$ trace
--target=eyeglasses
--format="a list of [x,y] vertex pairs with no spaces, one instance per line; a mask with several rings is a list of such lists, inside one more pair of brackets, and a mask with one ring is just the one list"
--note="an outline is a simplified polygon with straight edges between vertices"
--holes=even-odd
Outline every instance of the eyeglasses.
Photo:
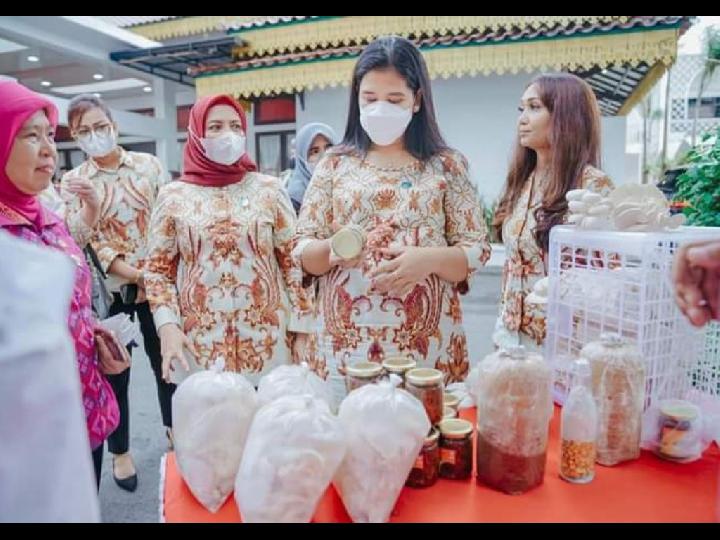
[[107,136],[111,133],[112,125],[107,123],[97,125],[92,128],[84,126],[82,126],[75,131],[75,134],[78,139],[84,139],[90,137],[93,132],[98,136]]

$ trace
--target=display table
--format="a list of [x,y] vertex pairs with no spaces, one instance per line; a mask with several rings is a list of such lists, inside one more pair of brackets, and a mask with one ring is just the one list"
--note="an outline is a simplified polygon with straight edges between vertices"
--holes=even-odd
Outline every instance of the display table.
[[[681,465],[661,460],[644,450],[640,459],[613,467],[597,466],[595,479],[588,485],[573,485],[559,479],[559,424],[560,410],[557,406],[551,423],[550,438],[544,485],[522,495],[510,496],[477,484],[474,477],[466,481],[439,480],[434,486],[424,489],[403,488],[391,518],[391,522],[711,522],[720,520],[720,452],[716,445],[711,446],[701,459],[691,464]],[[162,463],[160,519],[166,522],[240,522],[240,517],[233,495],[216,514],[210,513],[196,501],[180,476],[173,453],[168,453]],[[347,522],[351,521],[335,489],[331,486],[320,501],[313,522]],[[462,411],[461,416],[475,423],[475,409]]]

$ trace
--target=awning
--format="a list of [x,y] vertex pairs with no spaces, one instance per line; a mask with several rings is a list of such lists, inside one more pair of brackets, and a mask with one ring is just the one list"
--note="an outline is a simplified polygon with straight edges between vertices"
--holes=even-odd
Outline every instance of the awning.
[[[241,41],[241,45],[226,41],[216,54],[210,54],[211,42],[195,41],[189,49],[155,49],[114,54],[112,59],[143,69],[174,71],[176,79],[187,84],[193,79],[199,96],[225,92],[246,99],[269,95],[348,85],[356,58],[368,42],[379,35],[394,34],[403,35],[414,41],[423,52],[432,78],[444,78],[541,71],[570,71],[587,80],[597,95],[603,115],[625,114],[640,100],[677,57],[677,41],[690,20],[684,16],[315,16],[290,17],[256,17],[223,25],[231,36]],[[161,53],[163,60],[148,60],[142,56],[152,51]]]

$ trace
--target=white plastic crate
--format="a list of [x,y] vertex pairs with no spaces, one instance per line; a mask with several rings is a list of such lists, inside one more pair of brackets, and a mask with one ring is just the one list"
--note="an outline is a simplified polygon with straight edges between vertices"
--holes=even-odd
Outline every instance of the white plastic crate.
[[618,333],[636,344],[646,360],[646,407],[657,400],[665,398],[688,398],[692,392],[717,397],[717,384],[719,380],[720,358],[717,351],[720,338],[710,336],[712,330],[697,330],[688,323],[676,305],[671,275],[673,256],[678,247],[687,242],[720,237],[720,228],[683,227],[679,231],[655,233],[639,233],[579,230],[569,225],[552,228],[550,240],[549,267],[550,284],[547,311],[547,338],[545,344],[545,356],[555,372],[554,397],[559,404],[564,403],[572,381],[571,367],[584,345],[599,338],[603,332]]
[[698,359],[692,367],[689,373],[692,388],[690,392],[703,394],[705,396],[711,396],[720,402],[720,323],[716,322],[712,322],[706,326],[704,340]]

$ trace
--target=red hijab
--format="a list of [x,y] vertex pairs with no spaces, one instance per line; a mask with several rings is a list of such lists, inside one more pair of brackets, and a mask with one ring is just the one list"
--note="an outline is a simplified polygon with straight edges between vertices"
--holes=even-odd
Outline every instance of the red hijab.
[[180,180],[198,185],[219,187],[229,185],[241,181],[247,172],[257,170],[257,166],[246,152],[235,164],[225,165],[214,162],[206,156],[201,140],[205,135],[205,126],[208,113],[213,106],[223,104],[233,107],[239,114],[243,130],[247,135],[247,120],[241,105],[229,95],[216,95],[202,98],[194,104],[190,112],[189,129],[189,135],[184,150],[183,174]]
[[58,112],[54,104],[46,98],[13,81],[0,81],[0,201],[20,214],[38,227],[42,226],[42,213],[41,206],[35,195],[26,194],[17,188],[7,175],[6,168],[15,139],[25,121],[39,110],[44,110],[53,128],[57,125]]

